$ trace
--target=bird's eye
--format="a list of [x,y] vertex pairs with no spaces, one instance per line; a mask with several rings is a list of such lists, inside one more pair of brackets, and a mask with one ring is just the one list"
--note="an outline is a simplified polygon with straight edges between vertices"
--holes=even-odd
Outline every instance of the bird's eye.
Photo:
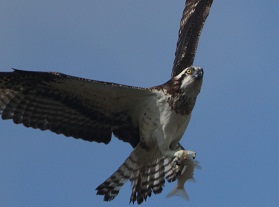
[[191,74],[192,73],[192,69],[187,69],[186,72],[187,74]]

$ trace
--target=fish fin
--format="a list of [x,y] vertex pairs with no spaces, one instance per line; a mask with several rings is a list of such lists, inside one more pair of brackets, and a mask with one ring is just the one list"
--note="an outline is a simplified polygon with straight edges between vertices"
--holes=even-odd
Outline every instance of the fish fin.
[[194,177],[193,177],[188,180],[195,183],[196,181]]
[[197,161],[194,161],[195,165],[195,169],[201,170],[203,168],[199,165],[201,164]]
[[169,198],[175,196],[181,197],[183,199],[189,201],[189,197],[185,189],[183,188],[178,188],[176,187],[168,193],[166,197]]

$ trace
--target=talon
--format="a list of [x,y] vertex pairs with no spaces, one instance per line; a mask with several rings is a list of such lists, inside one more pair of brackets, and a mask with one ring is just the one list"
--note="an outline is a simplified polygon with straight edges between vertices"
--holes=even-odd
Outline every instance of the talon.
[[180,150],[174,153],[175,159],[180,160],[181,159],[185,159],[187,155],[187,151],[183,150]]
[[174,158],[172,162],[173,165],[173,169],[174,167],[176,173],[178,173],[182,170],[179,168],[181,168],[180,164],[182,159],[186,156],[185,153],[187,151],[183,150],[180,150],[174,153]]
[[187,159],[187,156],[191,155],[194,160],[196,156],[196,152],[189,150],[180,150],[174,153],[173,165],[173,169],[174,168],[177,174],[178,172],[181,176],[186,170],[187,166],[183,165],[180,164],[184,161],[183,160]]
[[178,173],[180,169],[180,166],[178,165],[176,165],[175,168],[176,173]]

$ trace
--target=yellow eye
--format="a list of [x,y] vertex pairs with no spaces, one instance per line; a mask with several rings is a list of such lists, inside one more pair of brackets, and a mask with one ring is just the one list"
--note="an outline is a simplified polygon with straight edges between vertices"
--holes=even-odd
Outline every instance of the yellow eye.
[[187,74],[191,74],[192,73],[192,69],[187,69],[186,72]]

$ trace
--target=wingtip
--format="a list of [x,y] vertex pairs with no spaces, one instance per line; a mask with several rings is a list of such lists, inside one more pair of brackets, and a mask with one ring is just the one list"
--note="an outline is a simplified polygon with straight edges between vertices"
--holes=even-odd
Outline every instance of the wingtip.
[[11,68],[13,71],[14,72],[28,72],[24,70],[11,67]]
[[11,67],[10,66],[11,70],[16,71],[20,70],[12,67]]

